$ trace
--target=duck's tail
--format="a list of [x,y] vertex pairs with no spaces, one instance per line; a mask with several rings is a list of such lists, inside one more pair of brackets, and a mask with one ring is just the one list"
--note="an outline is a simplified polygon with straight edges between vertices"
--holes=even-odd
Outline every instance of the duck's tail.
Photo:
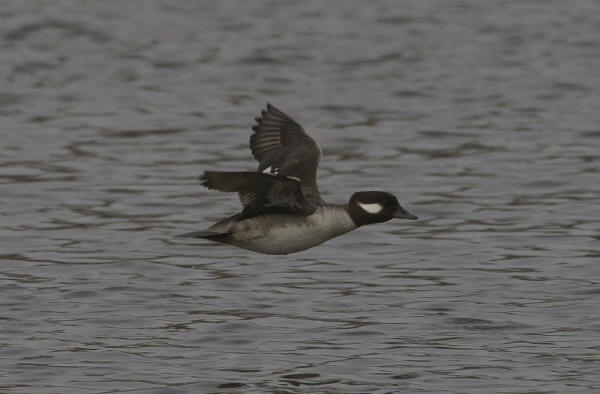
[[220,233],[220,232],[209,231],[205,230],[201,230],[199,231],[195,231],[176,235],[176,237],[185,238],[202,238],[212,240],[214,240],[225,237],[230,233],[224,232]]

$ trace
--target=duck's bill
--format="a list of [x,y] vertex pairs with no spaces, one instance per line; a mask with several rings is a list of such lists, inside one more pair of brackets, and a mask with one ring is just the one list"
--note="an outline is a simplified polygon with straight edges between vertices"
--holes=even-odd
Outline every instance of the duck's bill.
[[418,219],[418,217],[409,213],[406,211],[402,209],[400,209],[396,211],[393,216],[394,218],[407,219],[414,220]]

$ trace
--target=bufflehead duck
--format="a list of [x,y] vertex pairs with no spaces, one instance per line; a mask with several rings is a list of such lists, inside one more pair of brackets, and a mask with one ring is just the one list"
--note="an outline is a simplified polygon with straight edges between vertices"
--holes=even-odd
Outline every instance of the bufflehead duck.
[[347,204],[329,204],[322,200],[316,183],[316,173],[322,150],[300,125],[287,115],[270,104],[266,104],[268,109],[261,111],[261,117],[257,117],[250,140],[250,146],[253,156],[259,162],[258,171],[222,172],[206,171],[201,179],[207,188],[227,192],[237,192],[243,207],[241,212],[218,222],[205,230],[190,232],[180,236],[202,238],[266,254],[284,255],[308,249],[364,225],[385,222],[393,218],[418,219],[401,207],[396,197],[389,193],[380,191],[364,191],[354,193]]

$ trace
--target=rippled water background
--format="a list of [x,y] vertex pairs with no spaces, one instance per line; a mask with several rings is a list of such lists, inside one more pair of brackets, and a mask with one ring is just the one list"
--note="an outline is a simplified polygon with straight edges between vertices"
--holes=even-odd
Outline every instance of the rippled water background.
[[[399,392],[474,393],[583,393],[600,391],[600,3],[589,1],[414,1],[394,2],[152,2],[4,1],[0,13],[0,295],[0,391],[14,393],[394,393]],[[364,228],[310,250],[285,257],[271,257],[206,242],[175,239],[174,234],[202,228],[239,209],[236,197],[203,189],[195,178],[204,169],[230,170],[255,168],[247,145],[252,119],[268,100],[290,114],[325,148],[318,179],[327,201],[341,202],[358,189],[392,190],[420,221],[396,221]]]

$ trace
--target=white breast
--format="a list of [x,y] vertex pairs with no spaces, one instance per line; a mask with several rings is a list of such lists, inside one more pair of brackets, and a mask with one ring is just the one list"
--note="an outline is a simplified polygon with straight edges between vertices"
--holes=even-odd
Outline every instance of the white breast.
[[310,248],[320,244],[332,238],[353,230],[357,227],[345,209],[340,206],[329,205],[320,207],[310,216],[276,214],[250,218],[239,223],[235,230],[235,235],[230,242],[236,246],[268,254],[289,254]]

